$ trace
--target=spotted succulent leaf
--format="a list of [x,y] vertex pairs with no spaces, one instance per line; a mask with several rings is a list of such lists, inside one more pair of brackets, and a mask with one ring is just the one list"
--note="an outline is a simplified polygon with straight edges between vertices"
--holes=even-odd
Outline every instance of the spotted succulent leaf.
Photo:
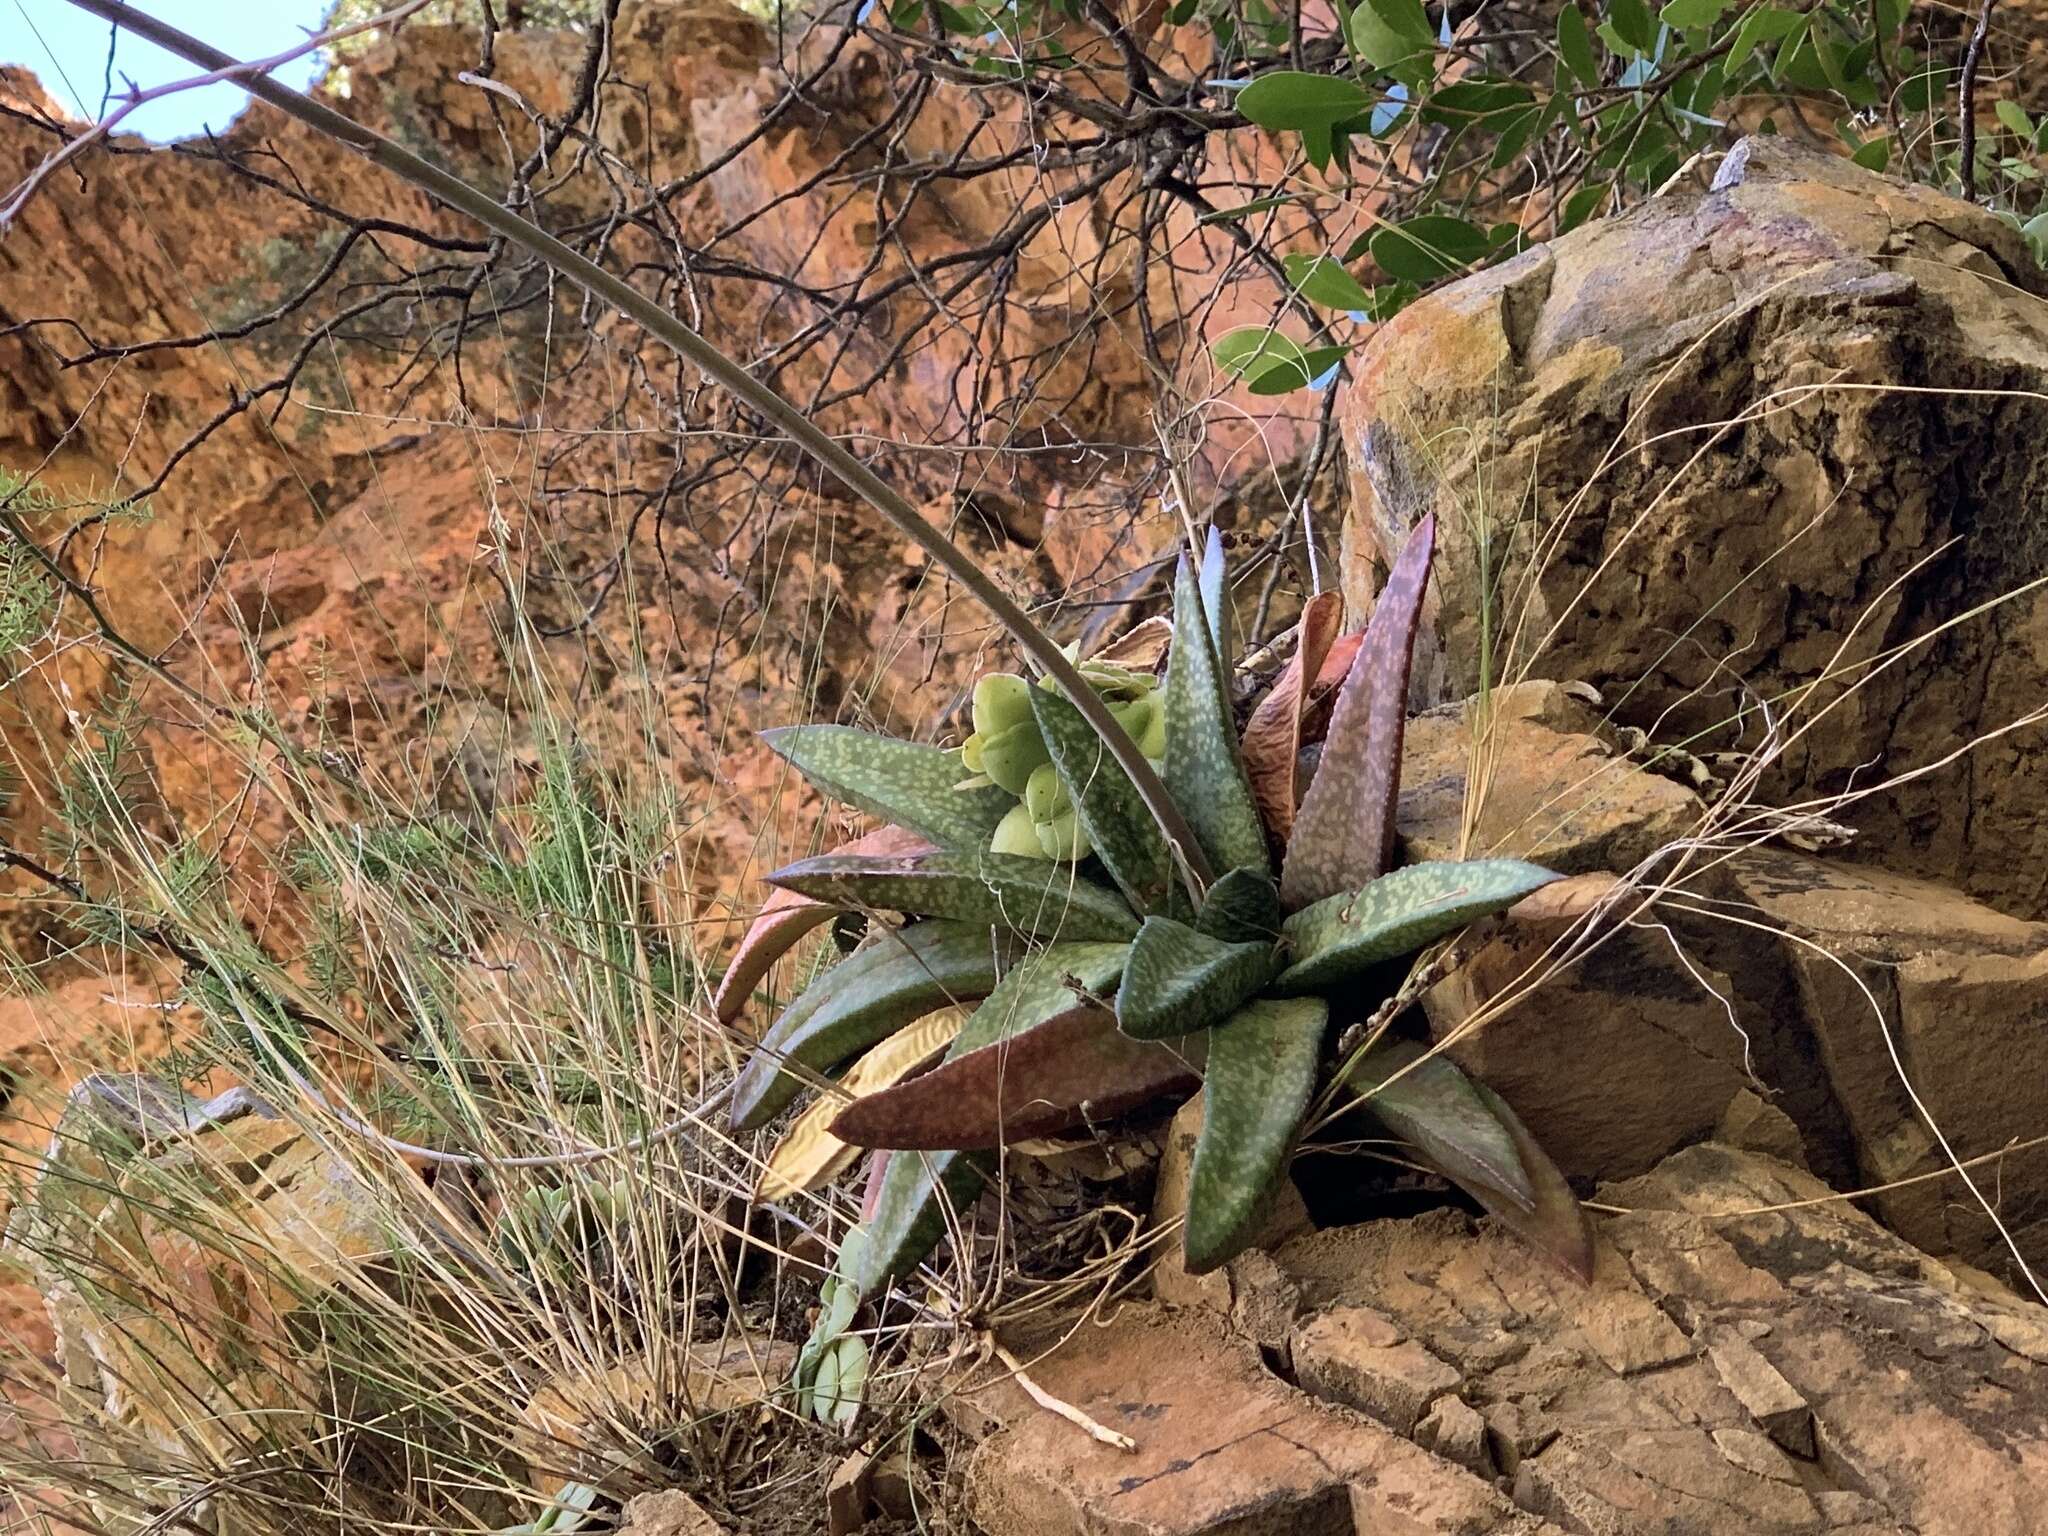
[[934,851],[904,856],[826,855],[798,862],[767,876],[768,883],[840,906],[975,922],[1048,939],[1126,940],[1135,936],[1140,922],[1117,893],[1076,875],[1071,865],[991,852]]
[[1322,998],[1256,1000],[1210,1032],[1203,1093],[1204,1112],[1191,1172],[1183,1243],[1187,1268],[1197,1274],[1211,1271],[1239,1252],[1255,1235],[1270,1191],[1284,1170],[1313,1087],[1328,1010]]
[[1080,710],[1064,697],[1048,689],[1033,689],[1033,707],[1060,781],[1089,844],[1133,906],[1141,913],[1164,909],[1175,883],[1164,838],[1129,777]]
[[1191,1092],[1199,1082],[1200,1041],[1139,1042],[1119,1031],[1113,1014],[1091,1002],[1064,1010],[1009,1039],[971,1051],[921,1076],[847,1105],[832,1124],[832,1134],[852,1144],[904,1150],[978,1149],[1062,1133],[1076,1127],[1106,1121],[1168,1094]]
[[1278,947],[1270,941],[1227,943],[1171,918],[1155,915],[1146,919],[1124,965],[1116,1006],[1119,1028],[1136,1040],[1155,1040],[1191,1034],[1222,1022],[1268,985],[1283,966]]
[[1591,1280],[1594,1262],[1591,1236],[1584,1212],[1563,1176],[1505,1102],[1483,1084],[1469,1079],[1453,1062],[1410,1041],[1384,1044],[1351,1071],[1350,1085],[1367,1095],[1365,1107],[1443,1177],[1469,1192],[1481,1205],[1531,1246],[1582,1280]]
[[1005,953],[1004,941],[986,927],[934,920],[887,933],[819,976],[774,1024],[742,1071],[735,1086],[731,1116],[736,1130],[753,1130],[769,1121],[799,1093],[803,1079],[792,1067],[824,1073],[923,1016],[959,1002],[987,996],[996,985]]
[[1279,940],[1284,916],[1274,880],[1266,867],[1247,866],[1229,871],[1211,885],[1193,924],[1198,932],[1228,943],[1263,941],[1270,944]]
[[1318,991],[1377,962],[1411,952],[1482,917],[1507,908],[1539,888],[1561,878],[1557,873],[1517,859],[1434,861],[1406,866],[1372,881],[1361,890],[1328,897],[1288,917],[1282,930],[1292,961],[1274,983],[1278,992],[1291,995]]
[[1297,769],[1309,696],[1342,622],[1342,598],[1335,592],[1322,592],[1308,600],[1298,624],[1296,651],[1252,714],[1242,739],[1242,755],[1258,809],[1271,836],[1284,848],[1291,833],[1297,806]]
[[964,771],[959,752],[841,726],[801,725],[762,731],[762,741],[795,767],[816,788],[826,796],[916,832],[942,848],[983,848],[1014,800],[995,785],[960,789]]
[[[714,994],[713,1012],[720,1023],[733,1023],[772,966],[806,935],[832,918],[841,909],[831,903],[788,890],[777,890],[770,893],[730,960]],[[833,854],[904,854],[931,849],[927,840],[902,828],[886,826],[833,850]]]
[[1216,655],[1227,668],[1236,656],[1232,607],[1229,596],[1227,556],[1220,530],[1212,525],[1207,532],[1199,579],[1199,586],[1204,612]]
[[[864,1297],[919,1264],[946,1231],[947,1209],[963,1206],[979,1190],[989,1164],[983,1153],[951,1151],[891,1155],[857,1261],[845,1276]],[[1082,995],[1111,987],[1120,976],[1128,944],[1061,943],[1051,945],[1014,965],[971,1016],[947,1052],[947,1063],[1015,1036],[1086,1000]]]
[[1301,800],[1283,866],[1281,887],[1284,900],[1293,909],[1361,886],[1386,872],[1394,851],[1394,818],[1412,658],[1434,543],[1434,517],[1426,516],[1410,535],[1377,602],[1361,648],[1338,695],[1316,773]]
[[1228,691],[1228,676],[1214,643],[1214,635],[1197,579],[1183,560],[1176,580],[1175,633],[1165,690],[1166,748],[1162,769],[1163,781],[1176,804],[1181,808],[1213,866],[1224,870],[1264,863],[1268,855],[1265,837],[1240,756]]

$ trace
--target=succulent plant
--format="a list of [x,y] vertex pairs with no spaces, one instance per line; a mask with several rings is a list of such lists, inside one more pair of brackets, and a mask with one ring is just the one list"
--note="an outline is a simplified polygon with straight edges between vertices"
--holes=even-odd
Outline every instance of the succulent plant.
[[[822,1074],[833,1074],[925,1014],[980,998],[934,1069],[845,1104],[830,1131],[885,1158],[859,1237],[842,1251],[835,1297],[867,1296],[920,1261],[944,1232],[946,1202],[972,1199],[1002,1144],[1105,1123],[1155,1101],[1204,1090],[1183,1241],[1190,1269],[1216,1268],[1252,1240],[1272,1188],[1284,1175],[1316,1090],[1339,1071],[1394,1138],[1571,1270],[1591,1264],[1584,1219],[1561,1178],[1505,1104],[1443,1057],[1398,1040],[1332,1064],[1331,1021],[1358,1022],[1393,996],[1400,979],[1385,966],[1529,896],[1558,875],[1514,858],[1393,864],[1394,814],[1412,654],[1435,529],[1425,520],[1404,548],[1363,634],[1340,638],[1333,594],[1307,605],[1293,658],[1238,732],[1223,558],[1214,534],[1198,571],[1181,563],[1164,686],[1136,667],[1084,663],[1081,673],[1152,760],[1199,848],[1173,847],[1131,780],[1075,705],[1053,687],[1003,673],[980,681],[968,745],[951,750],[836,727],[807,725],[768,733],[770,744],[821,791],[904,830],[789,866],[767,877],[777,889],[718,999],[730,1020],[771,961],[808,928],[845,908],[904,916],[821,974],[769,1029],[734,1087],[732,1119],[740,1131],[761,1128]],[[1300,788],[1301,749],[1321,736],[1317,767]]]

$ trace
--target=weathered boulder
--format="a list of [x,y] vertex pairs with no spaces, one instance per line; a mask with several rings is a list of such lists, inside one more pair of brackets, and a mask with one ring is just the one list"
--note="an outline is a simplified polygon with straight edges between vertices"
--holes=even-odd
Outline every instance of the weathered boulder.
[[[1701,750],[1756,747],[1769,728],[1782,734],[1772,793],[1833,794],[1921,768],[1930,772],[1849,809],[1861,856],[1956,883],[2009,911],[2048,913],[2048,820],[2038,725],[1949,761],[1961,743],[2038,709],[2048,697],[2048,590],[1975,616],[1879,668],[1872,659],[2048,571],[2048,469],[2037,449],[2048,429],[2048,281],[2013,231],[1985,210],[1768,137],[1739,143],[1706,195],[1679,189],[1437,292],[1378,330],[1341,405],[1355,497],[1343,534],[1345,592],[1357,612],[1397,544],[1424,511],[1439,512],[1438,585],[1422,670],[1438,700],[1473,691],[1487,603],[1509,595],[1490,632],[1520,666],[1597,685],[1623,721]],[[1483,578],[1472,507],[1501,506]]]

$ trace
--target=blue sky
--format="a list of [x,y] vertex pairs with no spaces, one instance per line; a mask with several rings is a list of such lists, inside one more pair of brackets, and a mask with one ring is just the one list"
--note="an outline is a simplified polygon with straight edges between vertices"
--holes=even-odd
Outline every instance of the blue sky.
[[[84,118],[96,116],[102,92],[110,31],[108,24],[60,0],[0,0],[0,63],[27,65],[53,97]],[[244,59],[270,56],[284,51],[318,28],[327,0],[136,0],[138,8]],[[247,101],[244,92],[225,84],[177,94],[138,110],[121,127],[163,141],[226,127]],[[144,88],[191,76],[201,71],[129,34],[121,35],[115,57],[115,91],[124,91],[123,73]],[[320,70],[319,56],[311,53],[279,70],[279,79],[304,87]]]

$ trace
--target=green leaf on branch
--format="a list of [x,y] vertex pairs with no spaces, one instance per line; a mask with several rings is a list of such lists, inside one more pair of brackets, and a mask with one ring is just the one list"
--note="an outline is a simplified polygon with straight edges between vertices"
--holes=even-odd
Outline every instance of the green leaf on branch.
[[801,861],[765,876],[770,884],[845,908],[891,911],[977,923],[1049,939],[1118,940],[1136,936],[1139,920],[1116,893],[1078,876],[1068,864],[990,852],[932,852],[897,856],[827,855]]
[[1329,308],[1347,311],[1367,311],[1373,304],[1372,295],[1333,256],[1291,253],[1283,258],[1283,265],[1293,289],[1310,302]]
[[1656,41],[1656,24],[1642,0],[1609,0],[1608,23],[1627,46],[1627,50],[1641,55],[1651,53]]
[[1187,1268],[1197,1274],[1211,1271],[1235,1255],[1254,1237],[1270,1191],[1283,1172],[1313,1087],[1328,1007],[1320,998],[1257,1000],[1211,1031],[1203,1092],[1204,1112],[1191,1172],[1184,1241]]
[[1465,80],[1441,87],[1421,108],[1424,121],[1453,127],[1474,126],[1496,132],[1514,122],[1535,104],[1533,93],[1519,82],[1500,80]]
[[1566,0],[1560,9],[1557,26],[1557,43],[1560,55],[1570,73],[1583,88],[1594,89],[1601,85],[1601,70],[1584,17],[1572,0]]
[[1371,235],[1370,250],[1375,263],[1391,278],[1426,284],[1458,272],[1488,254],[1489,244],[1485,233],[1474,224],[1446,215],[1428,213],[1395,226],[1382,226]]
[[1376,69],[1392,73],[1407,73],[1417,62],[1431,59],[1436,41],[1422,6],[1414,0],[1364,0],[1351,15],[1347,35],[1354,54]]
[[1660,12],[1660,18],[1665,25],[1675,30],[1712,27],[1730,7],[1734,0],[1671,0]]
[[1259,76],[1237,94],[1236,109],[1252,122],[1268,130],[1283,131],[1333,127],[1370,113],[1376,96],[1357,81],[1347,77],[1294,71],[1274,71]]
[[1003,948],[986,927],[934,920],[889,933],[819,976],[786,1011],[762,1040],[733,1088],[732,1123],[741,1132],[764,1125],[796,1096],[804,1082],[788,1065],[825,1073],[920,1017],[961,1001],[986,996],[996,985]]
[[1349,349],[1338,347],[1303,348],[1298,342],[1268,327],[1246,326],[1229,332],[1212,345],[1212,358],[1223,371],[1244,380],[1254,395],[1277,395],[1308,386],[1341,361]]
[[1476,919],[1503,910],[1561,876],[1535,865],[1511,858],[1467,861],[1433,861],[1406,866],[1383,876],[1358,891],[1328,897],[1291,915],[1282,929],[1293,961],[1274,983],[1277,991],[1292,994],[1321,990],[1376,963],[1408,953],[1460,929]]
[[1154,1040],[1191,1034],[1221,1022],[1265,988],[1278,975],[1282,964],[1278,948],[1272,941],[1224,942],[1168,917],[1148,917],[1126,959],[1115,1004],[1120,1028],[1133,1039]]
[[826,796],[916,832],[947,849],[984,846],[1014,800],[998,788],[957,789],[964,775],[959,752],[841,726],[803,725],[764,730],[760,738]]

